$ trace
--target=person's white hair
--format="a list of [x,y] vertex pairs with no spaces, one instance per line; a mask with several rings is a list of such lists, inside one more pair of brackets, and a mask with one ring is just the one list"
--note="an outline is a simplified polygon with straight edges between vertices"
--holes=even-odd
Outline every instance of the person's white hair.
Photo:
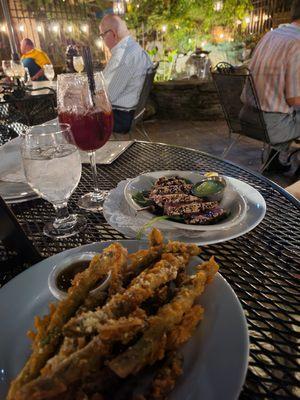
[[129,31],[127,27],[126,22],[119,17],[119,16],[112,14],[108,14],[103,17],[103,18],[100,24],[101,27],[103,31],[107,30],[108,29],[113,29],[117,34],[117,36],[121,39],[129,35]]

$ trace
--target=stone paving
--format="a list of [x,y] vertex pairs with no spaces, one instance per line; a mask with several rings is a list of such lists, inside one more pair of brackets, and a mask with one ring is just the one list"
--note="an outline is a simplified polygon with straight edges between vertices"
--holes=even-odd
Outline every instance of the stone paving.
[[[211,121],[194,121],[172,120],[154,120],[145,122],[145,126],[150,136],[152,141],[177,145],[200,150],[220,157],[229,140],[228,133],[228,129],[225,121],[221,120]],[[258,141],[245,137],[243,137],[231,150],[227,156],[226,159],[240,165],[242,165],[255,171],[259,170],[260,166],[262,143]],[[266,171],[265,176],[282,186],[285,187],[297,180],[296,177],[292,177],[281,173],[267,173]],[[132,138],[144,140],[146,139],[138,133],[134,133]],[[117,135],[117,138],[127,139],[129,135]]]

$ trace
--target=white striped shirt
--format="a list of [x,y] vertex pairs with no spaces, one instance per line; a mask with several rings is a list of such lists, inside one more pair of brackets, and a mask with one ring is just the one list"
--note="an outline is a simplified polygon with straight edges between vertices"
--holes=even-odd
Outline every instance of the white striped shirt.
[[120,41],[117,45],[112,48],[111,53],[111,57],[103,72],[106,82],[108,90],[108,95],[111,103],[114,109],[131,110],[135,108],[138,102],[140,93],[143,85],[147,69],[153,65],[148,55],[131,36],[127,36]]
[[289,105],[286,100],[287,99],[300,96],[300,27],[293,24],[287,24],[267,33],[258,44],[254,52],[250,65],[250,70],[253,76],[255,85],[262,110],[266,112],[273,112],[290,113],[294,110]]

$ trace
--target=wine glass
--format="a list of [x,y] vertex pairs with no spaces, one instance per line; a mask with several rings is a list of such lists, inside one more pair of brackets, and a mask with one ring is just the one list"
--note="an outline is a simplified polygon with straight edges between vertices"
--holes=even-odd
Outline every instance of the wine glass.
[[13,72],[11,66],[11,60],[2,60],[2,68],[5,75],[10,78],[13,77]]
[[46,64],[43,66],[44,72],[44,74],[47,79],[52,83],[53,80],[55,76],[55,72],[52,64]]
[[25,75],[25,69],[21,61],[17,60],[11,60],[11,68],[13,76],[13,77],[21,79],[24,79]]
[[84,62],[82,56],[73,56],[73,64],[75,71],[80,73],[83,72],[84,68]]
[[88,152],[92,169],[94,188],[93,192],[85,194],[79,201],[78,205],[82,208],[94,211],[102,211],[103,204],[108,192],[99,189],[97,178],[97,171],[95,157],[95,151],[103,146],[109,139],[111,135],[113,126],[113,117],[111,105],[107,95],[103,76],[101,72],[94,73],[95,83],[95,93],[92,97],[89,88],[88,78],[86,74],[66,74],[58,75],[58,90],[57,97],[59,121],[70,124],[75,141],[78,147],[82,150]]
[[53,238],[64,238],[74,235],[86,227],[86,220],[81,216],[69,214],[67,204],[69,198],[76,188],[81,178],[81,160],[79,152],[73,138],[71,130],[69,125],[57,123],[55,124],[50,123],[31,127],[24,136],[21,146],[22,159],[26,178],[31,188],[44,199],[50,202],[54,206],[56,213],[55,221],[46,224],[44,227],[44,234]]

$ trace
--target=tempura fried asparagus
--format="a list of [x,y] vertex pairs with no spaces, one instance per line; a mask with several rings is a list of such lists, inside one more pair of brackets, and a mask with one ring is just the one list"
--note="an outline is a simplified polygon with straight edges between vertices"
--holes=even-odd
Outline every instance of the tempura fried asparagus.
[[152,364],[157,360],[162,358],[164,354],[164,350],[162,343],[167,341],[166,334],[172,330],[182,320],[183,316],[192,306],[196,298],[203,292],[205,285],[218,270],[218,266],[212,257],[209,262],[205,263],[204,268],[199,265],[199,272],[190,278],[179,290],[177,294],[170,303],[166,304],[158,310],[157,315],[149,318],[150,328],[144,334],[140,340],[134,345],[106,364],[119,376],[124,378],[131,374],[135,374],[142,369],[145,365]]
[[[61,393],[67,391],[70,385],[82,379],[93,372],[98,370],[101,365],[103,358],[109,354],[112,343],[117,342],[126,344],[132,340],[136,334],[143,330],[147,324],[145,313],[141,310],[137,310],[137,312],[127,318],[123,317],[118,320],[110,320],[103,325],[101,333],[95,337],[84,347],[65,357],[52,364],[50,368],[46,368],[43,375],[33,380],[16,392],[15,396],[15,400],[24,400],[28,399],[35,400],[41,400],[48,399]],[[51,364],[51,359],[48,363]]]
[[146,396],[147,399],[156,400],[166,400],[169,394],[175,386],[177,380],[183,371],[183,358],[177,352],[171,352],[167,354],[162,366],[158,370],[154,379],[152,383],[149,396]]
[[107,272],[112,263],[125,264],[127,260],[127,250],[123,248],[120,244],[114,243],[104,250],[100,256],[96,256],[91,262],[88,268],[77,277],[73,286],[69,289],[67,298],[59,303],[52,316],[45,332],[43,332],[43,337],[38,336],[33,345],[33,351],[23,370],[11,384],[8,396],[8,400],[16,400],[15,394],[17,390],[28,382],[37,377],[41,369],[49,358],[54,354],[61,339],[61,335],[63,326],[76,311],[83,301],[89,292],[95,285]]
[[203,317],[204,309],[199,305],[195,305],[189,310],[185,313],[183,317],[181,322],[172,329],[167,335],[167,339],[166,350],[175,350],[179,348],[182,344],[188,341],[193,334],[196,327],[199,322]]
[[172,254],[165,254],[164,259],[158,262],[150,269],[141,273],[132,283],[124,293],[113,296],[109,302],[102,308],[93,312],[84,313],[70,320],[64,327],[64,333],[66,336],[90,334],[100,332],[102,324],[108,319],[119,318],[127,315],[133,311],[144,301],[152,296],[157,288],[170,281],[175,279],[179,268],[186,262],[180,255]]

